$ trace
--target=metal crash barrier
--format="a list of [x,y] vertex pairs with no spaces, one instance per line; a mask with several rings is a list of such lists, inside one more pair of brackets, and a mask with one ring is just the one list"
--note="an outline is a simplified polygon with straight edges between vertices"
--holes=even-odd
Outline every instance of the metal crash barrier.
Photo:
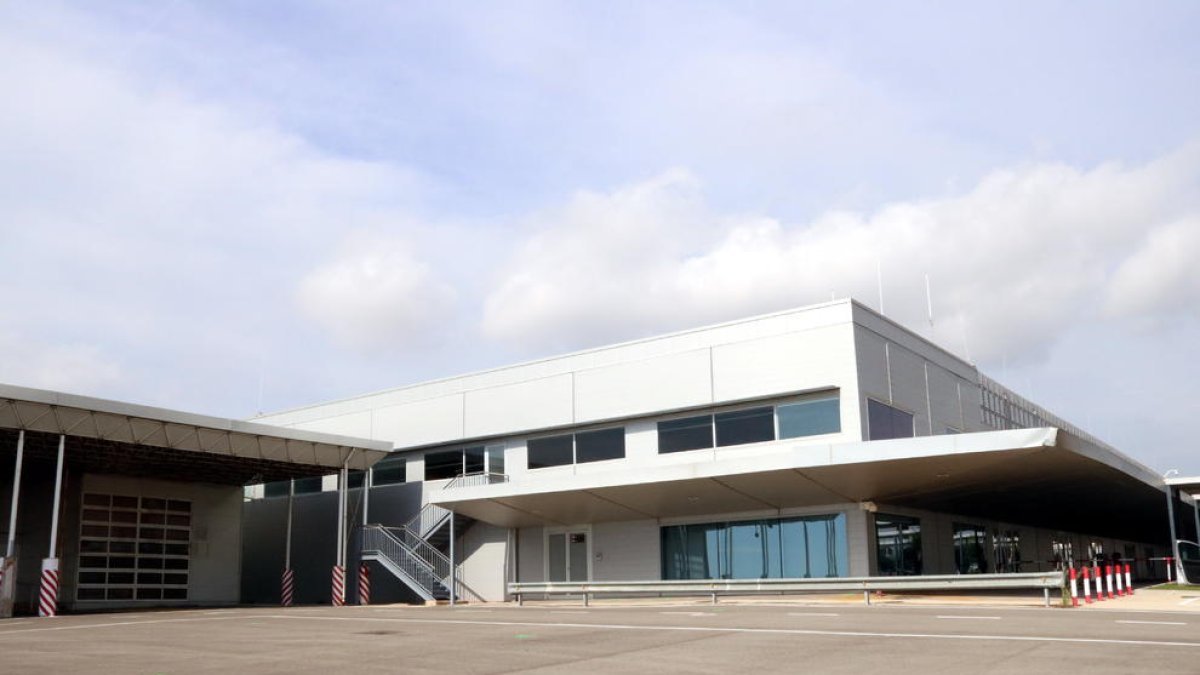
[[582,596],[585,607],[594,595],[617,596],[709,596],[715,605],[719,596],[837,592],[862,592],[866,603],[871,604],[871,594],[877,592],[1042,589],[1045,606],[1050,605],[1050,591],[1064,589],[1065,576],[1062,570],[1038,573],[981,574],[805,579],[697,580],[602,582],[525,582],[508,584],[508,591],[521,606],[527,596]]

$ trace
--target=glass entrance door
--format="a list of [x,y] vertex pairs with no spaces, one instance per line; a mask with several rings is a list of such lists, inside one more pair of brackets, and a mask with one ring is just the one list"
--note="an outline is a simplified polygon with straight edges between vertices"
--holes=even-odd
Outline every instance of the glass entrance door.
[[552,532],[547,535],[546,557],[548,578],[549,582],[581,582],[590,580],[588,531],[583,530]]

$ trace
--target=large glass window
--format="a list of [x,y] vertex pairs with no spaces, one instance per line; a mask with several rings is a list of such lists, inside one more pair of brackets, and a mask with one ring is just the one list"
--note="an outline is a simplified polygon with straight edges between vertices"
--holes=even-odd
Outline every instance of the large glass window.
[[287,496],[289,492],[290,481],[283,481],[271,482],[264,484],[264,497],[274,497]]
[[996,573],[1017,573],[1021,571],[1020,533],[1016,530],[1004,530],[993,533],[993,552],[996,565]]
[[304,478],[294,480],[294,494],[303,494],[318,493],[322,491],[323,483],[323,478],[319,476],[314,477]]
[[954,532],[953,536],[956,568],[959,574],[989,573],[989,565],[985,547],[987,533],[984,527],[976,525],[953,523]]
[[841,432],[839,398],[835,395],[831,397],[807,400],[777,406],[779,430],[779,438],[782,439]]
[[692,417],[662,421],[657,423],[659,448],[659,453],[669,453],[713,447],[712,423],[713,419],[711,415],[704,415]]
[[427,453],[424,457],[425,465],[425,480],[431,480],[452,479],[463,474],[463,450],[458,450]]
[[920,521],[916,518],[878,513],[876,517],[877,561],[878,571],[881,576],[900,575],[920,575],[922,571],[922,559]]
[[913,415],[907,412],[875,400],[868,398],[868,432],[869,440],[881,440],[914,437]]
[[706,523],[663,527],[661,531],[663,579],[768,578],[801,578],[846,576],[847,572],[847,543],[844,514],[825,515],[719,523]]
[[528,440],[527,446],[528,468],[532,469],[573,464],[573,443],[572,434],[549,437]]
[[605,429],[576,433],[575,438],[575,444],[576,462],[581,463],[625,458],[625,431],[623,427],[618,428]]
[[716,443],[719,447],[775,440],[774,415],[774,408],[770,406],[719,413],[715,415],[716,435]]
[[487,447],[486,451],[487,457],[487,466],[486,471],[491,474],[505,474],[505,445],[493,445]]

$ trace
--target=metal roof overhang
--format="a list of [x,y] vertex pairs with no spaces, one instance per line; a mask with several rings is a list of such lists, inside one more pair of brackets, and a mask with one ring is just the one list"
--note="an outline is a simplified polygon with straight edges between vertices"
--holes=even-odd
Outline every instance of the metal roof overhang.
[[391,443],[291,429],[37,389],[0,384],[0,457],[14,455],[19,431],[26,430],[25,451],[32,460],[56,456],[59,435],[66,435],[66,467],[85,472],[240,485],[328,474],[343,467],[362,471],[389,454]]
[[722,448],[719,455],[688,463],[550,476],[544,474],[509,483],[450,488],[432,496],[431,501],[471,517],[502,526],[563,525],[622,520],[680,518],[724,513],[759,512],[838,503],[868,502],[921,509],[1046,528],[1147,541],[1167,541],[1163,480],[1149,469],[1120,454],[1051,428],[1039,428],[829,445],[817,445],[780,441],[753,449]]

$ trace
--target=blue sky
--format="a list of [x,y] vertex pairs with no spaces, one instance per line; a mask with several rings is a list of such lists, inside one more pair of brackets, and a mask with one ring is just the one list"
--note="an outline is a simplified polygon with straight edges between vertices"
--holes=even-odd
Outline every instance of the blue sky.
[[1200,472],[1189,424],[1200,411],[1194,346],[1200,339],[1200,163],[1200,58],[1193,34],[1200,12],[1196,3],[553,3],[179,2],[9,3],[0,7],[0,186],[0,289],[9,301],[0,321],[0,380],[238,417],[846,295],[877,305],[876,268],[883,270],[886,313],[924,332],[924,275],[933,282],[936,340],[978,362],[983,370],[1156,468]]

